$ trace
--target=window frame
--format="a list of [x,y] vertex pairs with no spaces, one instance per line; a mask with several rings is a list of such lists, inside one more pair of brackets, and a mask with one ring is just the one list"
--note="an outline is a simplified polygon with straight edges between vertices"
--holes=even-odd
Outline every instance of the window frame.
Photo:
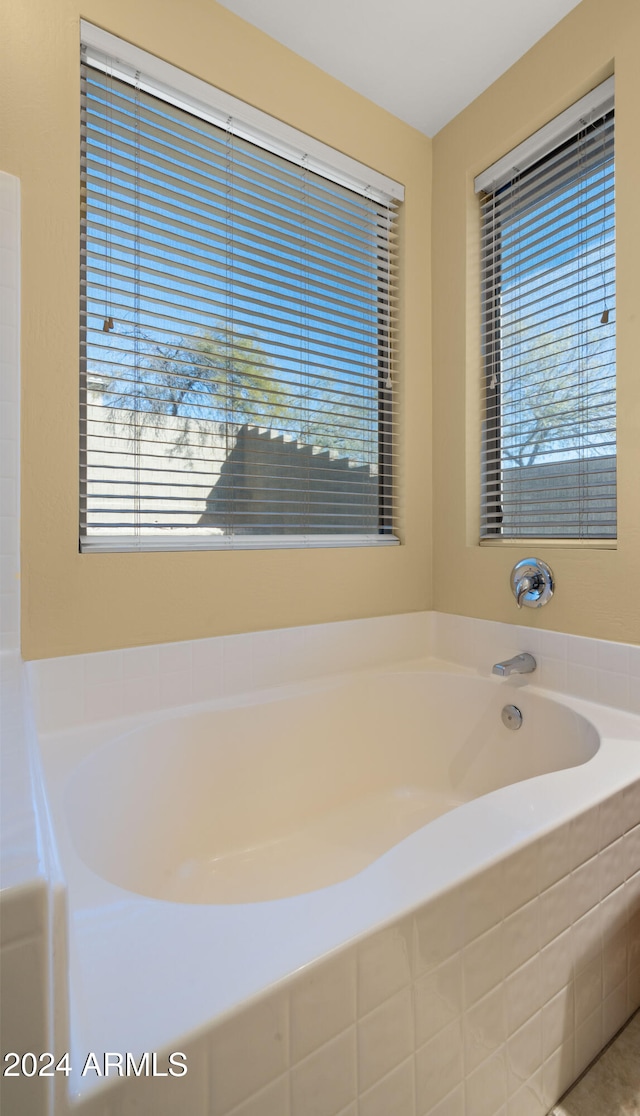
[[[491,248],[481,247],[483,277],[480,293],[482,345],[482,411],[479,545],[521,545],[538,541],[551,546],[590,546],[611,549],[616,547],[617,533],[591,534],[579,521],[574,534],[525,533],[526,522],[521,521],[507,534],[503,533],[503,485],[501,359],[502,241],[499,192],[519,181],[525,186],[529,172],[534,173],[577,142],[595,126],[605,127],[615,114],[613,77],[612,76],[481,173],[474,180],[475,193],[479,196],[480,245],[485,235],[485,216],[480,212],[483,204],[490,213]],[[579,463],[575,470],[567,473],[567,480],[588,477],[588,467],[583,463],[597,459],[598,454],[567,459]],[[493,274],[490,284],[484,279],[489,257]],[[615,490],[610,503],[616,516]],[[617,461],[617,447],[612,454],[604,455]],[[616,485],[614,464],[612,487]]]
[[[381,199],[403,202],[404,187],[393,180],[197,78],[82,20],[81,35],[84,62],[109,72],[174,105],[317,174],[380,203]],[[105,552],[168,551],[398,545],[400,540],[393,527],[396,511],[389,502],[395,483],[392,470],[393,444],[392,416],[395,410],[395,396],[390,395],[390,343],[393,309],[389,285],[379,291],[378,340],[378,532],[373,534],[278,534],[205,536],[201,538],[180,536],[178,530],[167,536],[140,535],[92,536],[85,531],[87,508],[87,388],[86,345],[81,346],[80,444],[80,549],[82,553]],[[86,285],[81,288],[81,338],[86,336]]]

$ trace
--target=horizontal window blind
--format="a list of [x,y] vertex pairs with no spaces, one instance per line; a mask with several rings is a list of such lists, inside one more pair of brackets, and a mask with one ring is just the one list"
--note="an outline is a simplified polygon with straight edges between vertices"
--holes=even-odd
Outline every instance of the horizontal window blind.
[[393,469],[396,451],[394,412],[396,333],[396,199],[377,188],[344,186],[344,174],[319,173],[256,142],[152,92],[150,80],[124,75],[116,60],[94,63],[84,55],[82,64],[81,453],[81,545],[84,550],[181,549],[238,546],[375,544],[393,542]]
[[579,119],[573,135],[482,197],[483,350],[485,374],[485,419],[483,433],[481,538],[615,539],[616,535],[615,262],[614,211],[614,117],[612,108],[584,126]]

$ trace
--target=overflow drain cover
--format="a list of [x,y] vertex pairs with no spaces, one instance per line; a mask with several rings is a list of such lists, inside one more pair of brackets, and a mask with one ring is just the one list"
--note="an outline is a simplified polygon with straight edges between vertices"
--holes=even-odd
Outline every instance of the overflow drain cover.
[[504,707],[501,714],[503,723],[506,727],[512,730],[518,730],[522,726],[523,718],[521,711],[515,705],[509,704]]

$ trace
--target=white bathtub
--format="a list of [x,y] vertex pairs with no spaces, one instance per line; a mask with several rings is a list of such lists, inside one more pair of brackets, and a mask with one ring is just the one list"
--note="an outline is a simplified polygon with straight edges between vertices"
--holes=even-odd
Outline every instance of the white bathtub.
[[[640,718],[571,698],[554,700],[522,677],[501,680],[439,670],[426,662],[418,669],[378,670],[280,688],[172,712],[101,723],[47,735],[42,750],[53,825],[68,887],[72,1040],[78,1066],[89,1051],[171,1050],[311,963],[395,920],[633,783],[640,777]],[[502,725],[500,713],[506,703],[516,704],[523,713],[523,728],[514,732]],[[83,1095],[103,1082],[73,1077],[71,1091]]]
[[517,732],[504,726],[500,717],[507,690],[489,680],[441,673],[409,672],[330,681],[305,692],[263,698],[229,708],[192,712],[134,729],[107,741],[79,764],[70,777],[64,799],[65,816],[76,853],[93,872],[113,884],[152,899],[206,904],[263,902],[303,894],[350,878],[435,818],[475,798],[523,780],[587,762],[596,754],[600,740],[594,725],[566,706],[519,688],[516,698],[524,720]]

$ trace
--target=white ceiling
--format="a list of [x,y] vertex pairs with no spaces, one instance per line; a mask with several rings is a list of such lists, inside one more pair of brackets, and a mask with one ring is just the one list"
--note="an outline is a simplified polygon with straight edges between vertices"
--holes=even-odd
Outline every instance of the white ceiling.
[[219,0],[227,8],[430,137],[475,98],[577,4],[576,0],[365,0]]

